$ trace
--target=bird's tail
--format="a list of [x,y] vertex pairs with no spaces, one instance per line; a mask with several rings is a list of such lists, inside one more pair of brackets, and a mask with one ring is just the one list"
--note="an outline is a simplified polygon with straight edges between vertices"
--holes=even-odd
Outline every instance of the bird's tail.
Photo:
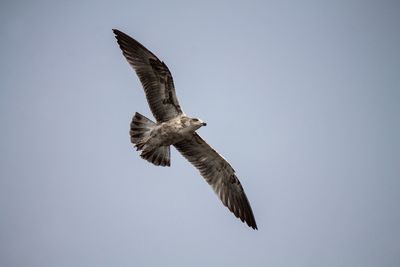
[[147,145],[147,141],[148,141],[150,137],[151,131],[156,125],[154,122],[142,115],[136,112],[132,120],[130,127],[130,133],[131,141],[135,146],[138,150],[143,150],[140,156],[150,162],[158,166],[170,166],[170,146],[163,146],[154,148]]

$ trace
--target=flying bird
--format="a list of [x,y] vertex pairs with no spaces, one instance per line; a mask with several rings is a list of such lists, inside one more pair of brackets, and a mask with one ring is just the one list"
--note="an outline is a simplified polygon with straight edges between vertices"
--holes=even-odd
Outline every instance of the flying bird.
[[158,59],[154,54],[137,41],[121,31],[112,29],[123,54],[140,79],[150,108],[157,122],[151,120],[137,112],[134,115],[130,125],[130,137],[137,150],[142,151],[140,157],[158,166],[170,166],[170,146],[172,145],[191,163],[198,169],[205,180],[209,183],[224,205],[237,217],[254,229],[258,228],[249,202],[241,184],[232,167],[224,158],[196,133],[199,128],[207,125],[201,119],[188,117],[180,106],[176,95],[172,76],[166,64]]

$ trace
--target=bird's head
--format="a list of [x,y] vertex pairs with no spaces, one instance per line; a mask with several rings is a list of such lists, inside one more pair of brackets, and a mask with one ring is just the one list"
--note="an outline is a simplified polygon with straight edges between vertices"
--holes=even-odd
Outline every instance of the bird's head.
[[206,126],[207,124],[201,120],[197,118],[191,118],[190,121],[190,125],[196,130],[203,126]]

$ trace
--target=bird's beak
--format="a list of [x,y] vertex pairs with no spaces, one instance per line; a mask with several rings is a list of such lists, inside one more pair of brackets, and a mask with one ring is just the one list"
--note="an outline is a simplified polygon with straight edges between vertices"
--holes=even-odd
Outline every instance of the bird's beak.
[[204,122],[203,121],[202,126],[206,126],[208,124]]

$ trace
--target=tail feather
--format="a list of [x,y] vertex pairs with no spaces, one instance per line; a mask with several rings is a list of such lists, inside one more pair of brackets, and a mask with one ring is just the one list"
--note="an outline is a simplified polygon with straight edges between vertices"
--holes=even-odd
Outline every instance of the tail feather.
[[142,115],[136,112],[132,120],[130,127],[130,133],[131,141],[135,146],[137,150],[143,150],[140,156],[150,162],[158,166],[170,166],[170,146],[152,147],[147,144],[150,138],[151,130],[157,125],[154,122]]
[[136,112],[132,120],[130,127],[130,133],[131,141],[133,144],[137,144],[142,141],[149,138],[151,131],[156,125],[156,123],[155,123],[146,117]]

